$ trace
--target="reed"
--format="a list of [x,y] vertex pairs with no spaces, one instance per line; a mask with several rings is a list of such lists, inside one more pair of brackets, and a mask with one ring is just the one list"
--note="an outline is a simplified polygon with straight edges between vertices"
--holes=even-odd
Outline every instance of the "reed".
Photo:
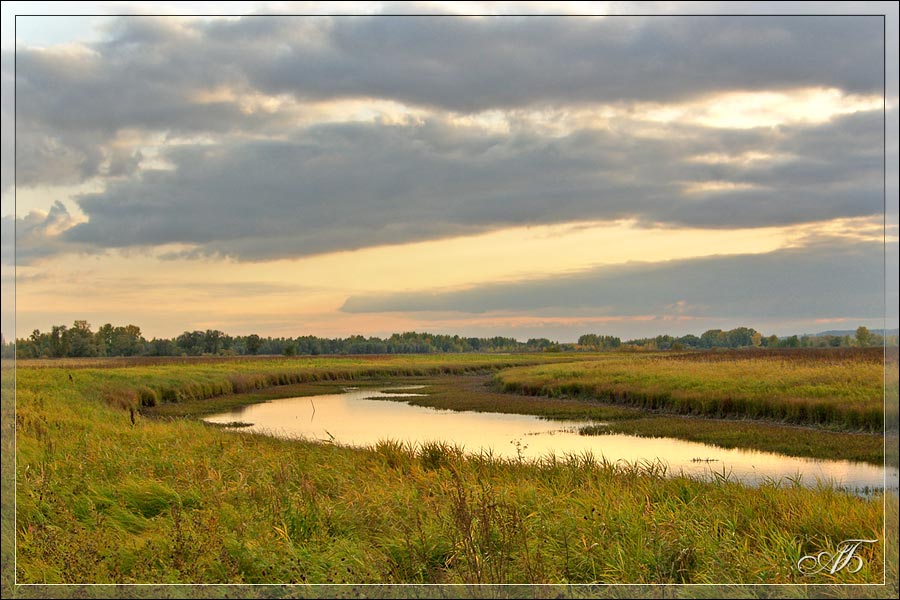
[[558,398],[580,397],[598,399],[608,403],[660,412],[719,418],[746,418],[857,431],[881,432],[884,426],[884,404],[885,374],[892,372],[896,379],[896,353],[888,367],[872,359],[869,352],[852,353],[846,350],[827,359],[797,358],[798,352],[784,355],[746,352],[737,355],[711,352],[676,355],[662,353],[642,354],[610,353],[595,360],[507,369],[496,375],[496,382],[504,391]]

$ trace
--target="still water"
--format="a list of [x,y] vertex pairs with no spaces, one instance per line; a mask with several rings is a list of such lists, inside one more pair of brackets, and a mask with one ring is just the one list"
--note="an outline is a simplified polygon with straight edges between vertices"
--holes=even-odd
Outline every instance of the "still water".
[[327,441],[350,446],[371,446],[382,440],[391,439],[416,445],[431,441],[448,442],[473,453],[488,451],[499,457],[541,458],[553,453],[558,457],[588,452],[611,461],[664,461],[672,474],[682,473],[709,478],[717,474],[727,474],[751,485],[770,479],[800,478],[801,483],[812,485],[826,481],[855,490],[884,488],[898,488],[898,469],[864,463],[800,458],[750,450],[724,449],[711,445],[668,438],[642,438],[626,435],[581,436],[577,432],[582,422],[544,420],[530,415],[445,411],[388,400],[422,395],[405,391],[417,386],[383,388],[407,393],[386,393],[382,390],[347,388],[344,393],[275,400],[207,417],[205,421],[222,424],[236,423],[249,424],[239,430],[263,433],[279,437]]

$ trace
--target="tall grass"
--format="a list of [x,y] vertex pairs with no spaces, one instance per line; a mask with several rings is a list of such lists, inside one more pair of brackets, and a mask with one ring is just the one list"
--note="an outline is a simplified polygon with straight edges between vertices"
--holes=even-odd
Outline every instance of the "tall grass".
[[303,383],[325,381],[350,381],[362,378],[456,374],[491,371],[517,365],[534,364],[560,358],[540,355],[461,355],[447,356],[392,356],[333,358],[216,359],[146,364],[144,358],[134,359],[130,363],[120,360],[113,361],[116,368],[107,368],[108,359],[67,359],[63,361],[31,361],[35,366],[20,366],[17,375],[19,384],[28,387],[40,386],[47,381],[66,383],[90,396],[99,396],[112,405],[122,408],[150,407],[162,404],[202,400],[214,397]]
[[884,372],[882,364],[865,353],[843,353],[830,360],[801,360],[775,355],[744,353],[735,358],[709,353],[674,355],[657,353],[649,355],[608,354],[596,360],[573,363],[543,365],[509,369],[497,374],[496,380],[505,391],[554,397],[569,396],[591,397],[614,403],[650,410],[692,415],[776,420],[782,422],[842,429],[881,432],[884,424]]
[[[776,484],[749,489],[726,479],[711,484],[683,477],[669,478],[657,464],[610,464],[589,455],[549,458],[541,461],[501,460],[488,456],[467,457],[446,443],[411,448],[388,440],[369,450],[234,434],[193,421],[157,421],[139,417],[133,426],[126,410],[109,401],[104,389],[213,389],[230,374],[192,366],[80,371],[70,380],[64,369],[20,370],[17,413],[16,572],[18,583],[516,583],[694,583],[717,582],[771,583],[868,582],[882,579],[883,543],[863,549],[864,568],[857,573],[841,572],[833,578],[804,578],[794,567],[803,554],[833,549],[843,538],[882,537],[882,496],[865,499],[824,488],[819,490]],[[416,372],[424,367],[408,364],[396,368]]]
[[[598,421],[604,424],[580,426],[579,431],[586,435],[602,435],[616,433],[646,437],[668,437],[711,444],[726,448],[747,448],[789,455],[825,459],[859,461],[881,464],[885,462],[885,441],[881,433],[832,431],[820,428],[791,426],[776,422],[745,419],[715,419],[659,413],[654,414],[636,407],[608,404],[589,397],[560,397],[532,396],[494,391],[489,385],[490,375],[416,377],[415,383],[423,385],[421,396],[397,399],[410,404],[448,410],[524,414],[555,420]],[[185,412],[205,409],[203,403],[166,406],[167,412]],[[896,465],[896,451],[887,453],[889,464]],[[261,394],[255,394],[245,400],[269,399]],[[312,393],[311,389],[296,388],[298,395]],[[234,403],[243,402],[243,396],[233,396]],[[225,405],[219,413],[232,408]]]

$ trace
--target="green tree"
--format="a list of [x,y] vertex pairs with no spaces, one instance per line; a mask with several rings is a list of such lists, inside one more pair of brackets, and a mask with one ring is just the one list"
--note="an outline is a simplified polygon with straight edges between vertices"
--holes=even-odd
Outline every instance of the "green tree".
[[700,337],[701,343],[701,347],[708,348],[725,346],[727,343],[727,334],[720,329],[711,329],[703,333]]
[[59,356],[82,357],[89,357],[97,355],[97,348],[94,342],[94,335],[87,321],[83,320],[76,320],[71,328],[67,330],[63,333],[65,353]]
[[256,334],[252,334],[246,337],[246,352],[251,355],[255,355],[259,352],[262,342],[260,336]]
[[181,353],[188,355],[200,355],[203,351],[203,341],[204,333],[200,331],[196,330],[192,332],[185,331],[174,340]]
[[56,358],[63,357],[68,355],[68,344],[67,327],[64,325],[56,325],[51,328],[49,344],[51,357]]
[[207,330],[203,335],[203,352],[209,354],[218,354],[223,342],[224,332],[217,330]]
[[112,349],[114,341],[114,328],[110,323],[106,323],[98,328],[97,332],[95,334],[95,342],[98,352],[101,356],[114,356]]
[[779,347],[796,348],[800,346],[800,341],[797,335],[792,335],[792,336],[784,338],[779,339],[778,344]]
[[869,346],[872,342],[872,335],[868,329],[868,328],[861,326],[857,328],[855,336],[856,340],[858,346],[863,347]]
[[128,325],[124,327],[117,327],[114,329],[113,338],[112,354],[116,356],[135,356],[143,353],[146,341],[142,336],[140,328],[135,325]]
[[578,339],[578,345],[596,348],[600,343],[598,335],[594,334],[583,334]]

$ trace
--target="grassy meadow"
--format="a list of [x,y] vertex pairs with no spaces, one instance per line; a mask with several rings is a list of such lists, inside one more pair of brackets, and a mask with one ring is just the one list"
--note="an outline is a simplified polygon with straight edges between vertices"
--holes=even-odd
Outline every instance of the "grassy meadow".
[[[490,375],[445,376],[411,378],[409,382],[423,385],[424,396],[397,399],[410,404],[448,410],[528,414],[555,420],[598,421],[604,425],[589,425],[581,428],[582,435],[625,434],[646,437],[668,437],[716,445],[725,448],[743,448],[803,457],[857,461],[882,464],[885,459],[883,435],[866,432],[847,432],[749,419],[697,418],[692,416],[653,412],[630,406],[605,403],[585,396],[531,396],[500,391]],[[250,393],[220,398],[216,404],[192,403],[159,407],[162,414],[175,414],[223,412],[236,406],[281,396],[276,388],[265,392]],[[340,386],[321,388],[334,384],[317,383],[295,387],[290,395],[334,392]]]
[[759,419],[844,430],[883,432],[885,372],[896,374],[897,357],[895,350],[886,370],[882,348],[827,351],[743,351],[670,354],[662,353],[606,355],[597,360],[509,369],[497,375],[497,381],[504,391],[534,395],[590,397],[612,403],[649,410],[697,416]]
[[[849,595],[876,597],[896,593],[896,549],[886,552],[883,542],[862,548],[865,567],[856,572],[802,576],[794,567],[803,555],[832,550],[845,538],[884,539],[884,507],[896,523],[897,495],[860,497],[829,489],[806,489],[783,481],[751,489],[730,480],[707,482],[667,475],[663,464],[613,465],[588,456],[532,461],[463,456],[448,443],[409,447],[388,440],[369,450],[241,434],[204,424],[193,415],[286,394],[330,391],[342,381],[387,378],[431,378],[438,403],[495,403],[504,410],[574,419],[588,409],[625,423],[636,418],[636,408],[574,398],[573,383],[596,385],[604,364],[613,372],[633,373],[658,368],[659,378],[634,393],[671,389],[680,364],[683,381],[702,381],[706,362],[645,356],[543,354],[160,361],[156,364],[43,362],[18,368],[15,419],[17,505],[14,537],[4,524],[4,573],[13,568],[17,583],[339,583],[542,584],[591,583],[866,583],[888,579],[893,587],[847,587]],[[869,377],[870,362],[818,369],[799,360],[780,367],[785,390],[804,390],[797,398],[829,398],[808,391],[819,386],[846,391],[843,402],[866,416],[873,400],[853,387]],[[493,377],[503,386],[557,397],[543,399],[496,392],[480,399],[451,380],[480,381]],[[11,401],[8,370],[4,370],[4,470],[8,468]],[[719,377],[702,389],[722,389],[724,372],[739,380],[739,369],[719,360]],[[744,363],[753,377],[763,374],[774,390],[773,363],[764,357],[764,367]],[[4,477],[4,515],[9,515],[10,490]],[[11,536],[15,544],[16,564],[10,565]],[[240,588],[254,595],[267,588]]]

